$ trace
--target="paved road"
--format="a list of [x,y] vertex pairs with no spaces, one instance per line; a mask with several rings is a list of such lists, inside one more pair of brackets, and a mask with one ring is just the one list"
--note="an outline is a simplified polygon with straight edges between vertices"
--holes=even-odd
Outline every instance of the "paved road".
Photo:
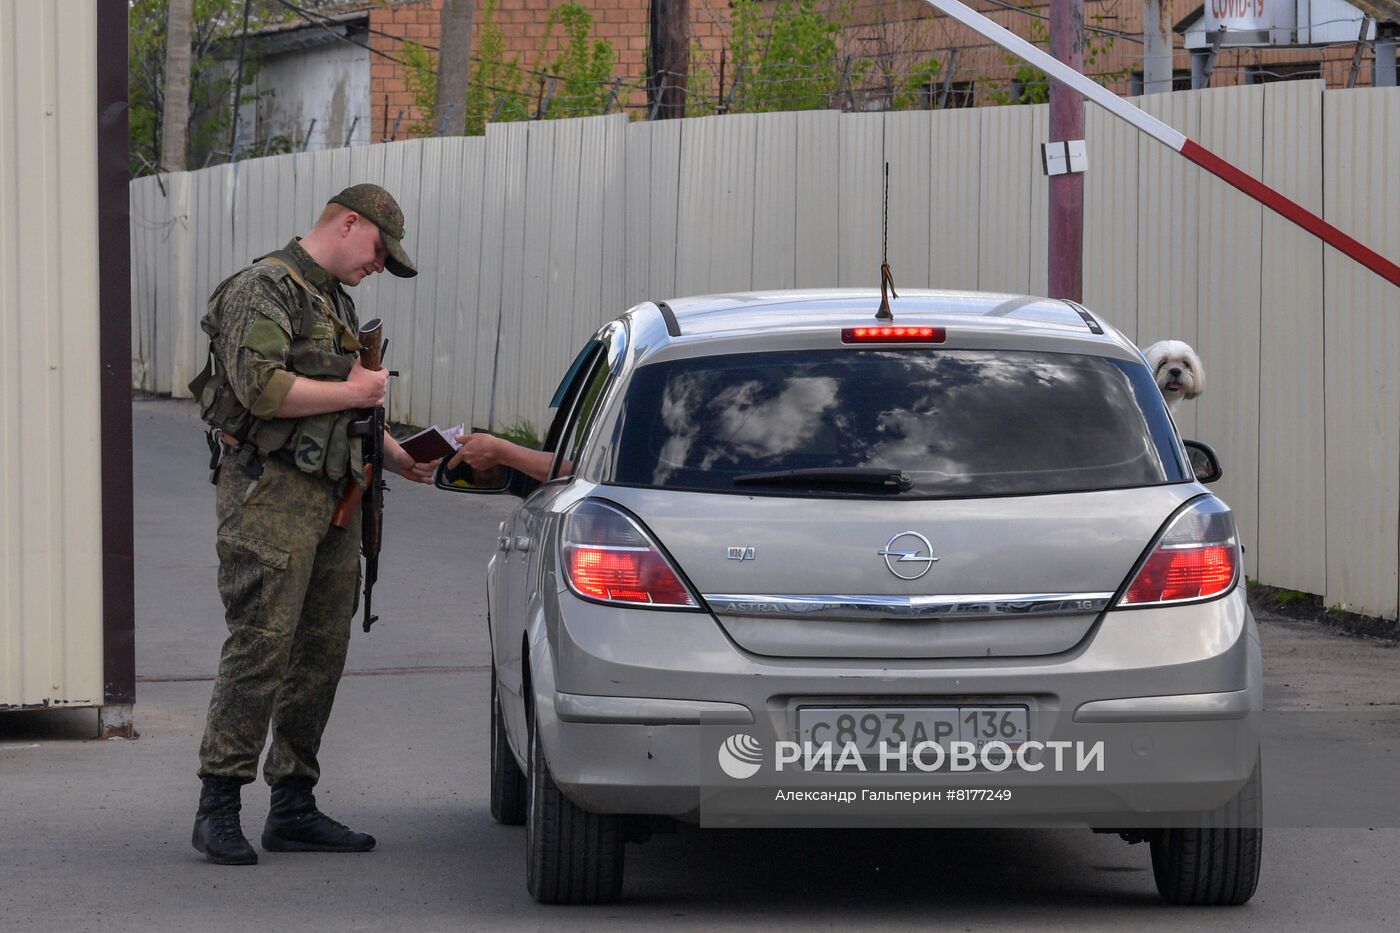
[[[523,830],[496,826],[487,813],[485,751],[488,678],[481,571],[509,502],[394,485],[377,604],[384,609],[374,634],[354,637],[347,676],[324,745],[325,778],[317,792],[327,811],[380,837],[381,847],[366,856],[264,855],[256,868],[219,868],[203,862],[187,843],[197,792],[195,754],[223,627],[215,593],[211,490],[204,479],[203,447],[190,403],[146,400],[135,404],[139,742],[91,742],[96,717],[89,711],[0,715],[0,931],[49,931],[588,930],[1027,929],[1144,929],[1393,930],[1400,920],[1400,821],[1369,802],[1359,815],[1377,828],[1268,830],[1263,880],[1254,902],[1238,910],[1171,910],[1154,895],[1147,848],[1077,831],[884,832],[684,831],[629,850],[625,902],[604,908],[542,908],[530,902],[523,888]],[[1288,722],[1326,724],[1331,760],[1345,763],[1347,749],[1368,748],[1373,766],[1391,766],[1400,706],[1400,650],[1271,620],[1263,624],[1271,707],[1334,712]],[[258,830],[268,805],[261,784],[245,791],[245,829]],[[1384,800],[1400,784],[1389,769],[1369,781]],[[1338,771],[1319,767],[1308,785],[1324,792]],[[1345,823],[1322,814],[1319,826]]]

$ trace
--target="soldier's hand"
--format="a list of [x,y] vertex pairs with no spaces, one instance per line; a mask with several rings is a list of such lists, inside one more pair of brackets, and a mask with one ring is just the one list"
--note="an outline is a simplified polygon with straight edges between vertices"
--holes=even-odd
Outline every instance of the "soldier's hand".
[[360,408],[375,408],[384,405],[389,370],[385,369],[373,371],[365,369],[357,358],[345,382],[351,393],[351,407]]

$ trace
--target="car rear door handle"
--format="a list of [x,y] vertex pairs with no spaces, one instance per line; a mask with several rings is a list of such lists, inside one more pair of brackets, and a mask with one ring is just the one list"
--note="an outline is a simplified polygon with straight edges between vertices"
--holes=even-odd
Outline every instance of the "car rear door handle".
[[517,551],[528,552],[531,546],[531,537],[524,535],[519,535],[514,538],[513,546]]

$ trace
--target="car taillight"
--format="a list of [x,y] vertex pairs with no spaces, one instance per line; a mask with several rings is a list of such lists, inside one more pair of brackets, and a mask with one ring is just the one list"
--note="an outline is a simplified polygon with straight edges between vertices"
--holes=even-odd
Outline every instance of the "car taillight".
[[1222,501],[1212,496],[1206,496],[1193,502],[1171,521],[1119,600],[1119,606],[1157,605],[1206,599],[1222,595],[1234,586],[1239,570],[1239,549],[1236,530],[1230,510]]
[[616,507],[594,500],[584,500],[570,511],[563,524],[560,547],[565,576],[570,587],[578,594],[592,600],[617,604],[681,608],[699,608],[698,603],[669,561],[646,532],[628,515]]
[[943,343],[947,337],[945,327],[900,325],[882,326],[851,327],[842,330],[842,343]]

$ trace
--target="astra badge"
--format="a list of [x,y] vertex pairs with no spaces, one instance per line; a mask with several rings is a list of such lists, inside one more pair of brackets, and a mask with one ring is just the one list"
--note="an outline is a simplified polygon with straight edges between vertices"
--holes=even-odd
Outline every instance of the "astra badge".
[[923,534],[907,530],[892,537],[878,554],[883,557],[890,572],[901,579],[910,580],[918,579],[927,573],[932,563],[940,559],[933,556],[931,543]]

